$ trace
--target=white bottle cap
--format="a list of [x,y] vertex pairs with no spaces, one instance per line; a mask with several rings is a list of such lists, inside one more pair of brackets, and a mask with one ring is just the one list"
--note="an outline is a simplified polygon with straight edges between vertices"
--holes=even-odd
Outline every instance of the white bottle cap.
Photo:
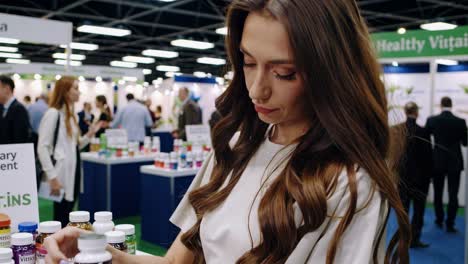
[[96,212],[94,215],[95,222],[96,221],[112,221],[113,216],[112,213],[113,212],[102,211],[100,212]]
[[69,215],[69,221],[71,222],[80,223],[85,222],[89,222],[90,218],[90,213],[86,211],[74,211],[76,212],[71,212]]
[[107,245],[105,236],[101,235],[93,234],[81,234],[78,240],[78,248],[80,251],[89,250],[97,250],[101,249],[104,250]]
[[21,246],[30,245],[34,243],[33,236],[31,233],[16,233],[11,236],[11,244],[14,246]]
[[107,242],[108,243],[124,243],[125,241],[125,233],[121,231],[108,231],[110,232],[106,232],[105,234]]
[[115,231],[120,231],[125,233],[125,235],[134,235],[135,233],[135,226],[130,224],[123,224],[115,226]]
[[0,248],[0,262],[11,261],[13,256],[12,249],[8,248]]
[[43,233],[52,234],[57,232],[62,228],[61,223],[62,222],[56,221],[47,221],[45,222],[41,222],[38,229],[39,233]]

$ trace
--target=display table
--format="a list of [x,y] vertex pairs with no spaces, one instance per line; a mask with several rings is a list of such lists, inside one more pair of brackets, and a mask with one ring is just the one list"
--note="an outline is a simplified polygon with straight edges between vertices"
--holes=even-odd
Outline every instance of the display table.
[[95,153],[81,153],[83,176],[82,181],[82,188],[79,199],[79,209],[89,211],[92,215],[98,211],[112,211],[114,218],[119,218],[137,215],[140,213],[140,186],[141,179],[139,169],[142,165],[146,165],[154,163],[155,155],[141,155],[133,157],[109,158],[101,158]]
[[179,229],[168,220],[188,189],[199,169],[182,170],[178,171],[171,171],[157,168],[151,165],[141,167],[141,227],[142,239],[149,242],[165,247],[169,247],[179,232]]
[[172,130],[168,129],[153,129],[152,132],[152,136],[157,136],[160,138],[161,150],[159,151],[168,153],[172,151],[173,151],[173,143],[174,139],[172,136]]

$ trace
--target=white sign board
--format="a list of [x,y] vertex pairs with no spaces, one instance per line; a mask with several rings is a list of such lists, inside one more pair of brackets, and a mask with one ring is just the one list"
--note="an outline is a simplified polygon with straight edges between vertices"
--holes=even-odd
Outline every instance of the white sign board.
[[25,42],[50,44],[54,45],[67,44],[72,41],[72,36],[73,26],[71,22],[66,22],[22,16],[0,13],[0,37],[18,39]]
[[36,182],[36,174],[33,144],[16,144],[14,145],[0,145],[0,214],[6,214],[11,220],[11,226],[12,232],[17,232],[18,224],[27,221],[39,222],[38,202]]
[[107,143],[108,147],[116,147],[127,146],[128,144],[128,140],[127,131],[124,129],[107,129],[105,133],[107,138]]
[[207,125],[186,125],[185,130],[186,128],[186,132],[187,140],[191,142],[203,142],[207,144],[211,144],[211,136],[210,127]]
[[0,73],[7,74],[17,73],[20,74],[33,74],[37,73],[43,75],[52,75],[54,76],[58,74],[65,75],[65,74],[77,76],[91,77],[100,76],[103,78],[121,78],[125,76],[135,77],[139,80],[144,80],[142,69],[131,69],[119,68],[103,66],[78,66],[76,67],[70,66],[68,73],[64,66],[57,65],[53,64],[41,63],[19,64],[14,64],[0,63]]

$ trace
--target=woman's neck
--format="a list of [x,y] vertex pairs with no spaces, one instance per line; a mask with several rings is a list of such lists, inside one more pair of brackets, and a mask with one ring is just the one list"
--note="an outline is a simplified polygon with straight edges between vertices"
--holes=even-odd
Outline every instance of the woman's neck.
[[274,143],[284,145],[288,145],[292,143],[297,139],[306,133],[310,126],[307,122],[300,122],[302,123],[288,124],[283,123],[274,125],[272,133],[270,136],[270,140]]

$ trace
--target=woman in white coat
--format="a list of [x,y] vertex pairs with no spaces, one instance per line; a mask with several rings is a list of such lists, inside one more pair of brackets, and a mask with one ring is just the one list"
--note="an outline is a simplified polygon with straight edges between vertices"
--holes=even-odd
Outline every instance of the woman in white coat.
[[[87,134],[81,137],[76,115],[74,112],[74,105],[79,99],[80,93],[78,87],[78,81],[72,77],[64,76],[56,82],[50,102],[50,107],[43,117],[39,128],[38,155],[42,166],[50,185],[52,195],[59,195],[62,188],[66,194],[61,202],[54,202],[54,219],[61,222],[64,227],[68,221],[68,215],[73,209],[79,190],[80,177],[79,158],[79,149],[86,146],[96,130],[96,126],[90,128]],[[57,130],[57,137],[54,136]]]

